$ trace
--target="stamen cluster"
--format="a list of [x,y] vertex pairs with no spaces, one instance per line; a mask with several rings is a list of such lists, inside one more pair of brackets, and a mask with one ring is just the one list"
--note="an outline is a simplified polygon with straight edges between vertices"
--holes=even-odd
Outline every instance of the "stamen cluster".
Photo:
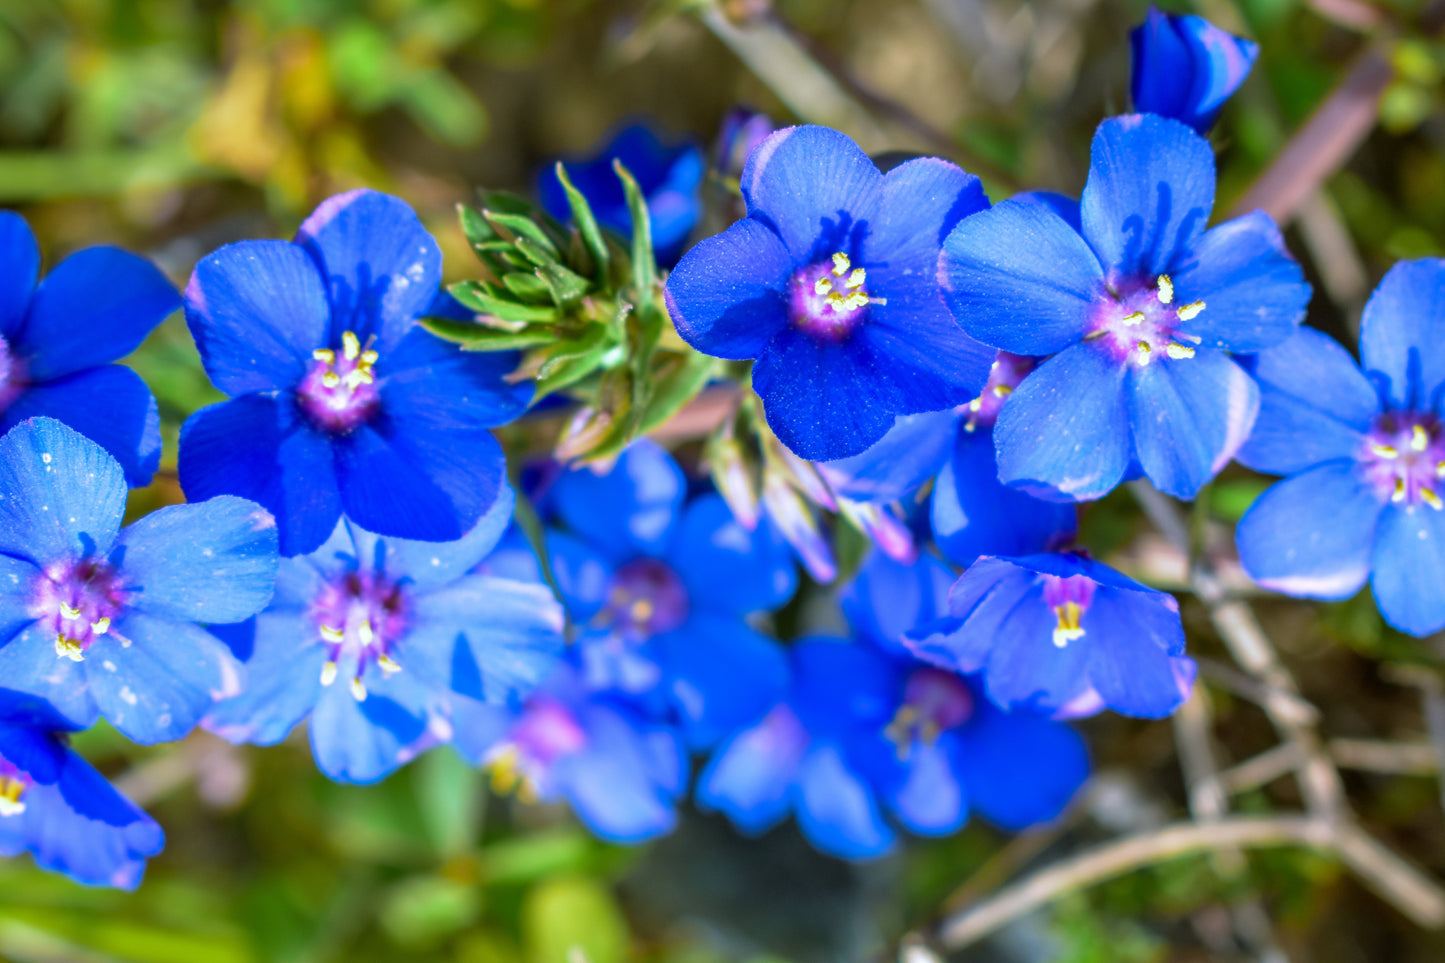
[[1196,347],[1202,340],[1199,336],[1180,330],[1180,326],[1193,320],[1204,311],[1206,304],[1201,300],[1177,306],[1174,283],[1168,274],[1159,274],[1153,286],[1142,284],[1131,289],[1110,290],[1108,297],[1096,314],[1095,328],[1086,340],[1105,338],[1130,362],[1141,367],[1162,355],[1172,360],[1184,360],[1194,357]]
[[322,667],[321,680],[324,687],[336,682],[343,660],[356,667],[349,682],[350,693],[358,701],[366,700],[367,691],[362,679],[368,663],[374,663],[387,677],[402,670],[395,656],[396,645],[405,633],[408,622],[408,600],[404,587],[380,574],[354,570],[324,585],[313,602],[310,615],[316,628],[317,640],[328,649],[328,658]]
[[343,333],[341,353],[328,348],[315,350],[307,373],[296,390],[299,405],[308,418],[321,429],[334,433],[345,433],[368,421],[379,407],[380,397],[376,386],[373,368],[379,357],[377,352],[362,344],[355,332],[347,331]]
[[93,559],[83,559],[73,563],[64,563],[54,566],[38,579],[34,589],[32,612],[53,637],[56,656],[75,662],[83,661],[87,650],[99,637],[115,633],[113,625],[123,611],[124,594],[117,571],[105,562]]

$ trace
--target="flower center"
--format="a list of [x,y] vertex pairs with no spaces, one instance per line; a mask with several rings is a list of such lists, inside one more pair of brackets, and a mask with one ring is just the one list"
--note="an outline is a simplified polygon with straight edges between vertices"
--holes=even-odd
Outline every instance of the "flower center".
[[356,701],[363,701],[368,694],[361,678],[368,663],[373,662],[388,677],[402,670],[394,650],[407,630],[409,603],[404,587],[382,575],[369,572],[350,572],[324,585],[312,602],[309,615],[316,628],[317,640],[328,649],[328,658],[322,669],[321,682],[326,687],[336,682],[342,660],[355,663],[355,674],[348,685]]
[[37,581],[30,612],[45,629],[54,635],[56,656],[76,662],[83,661],[85,653],[99,636],[112,635],[127,647],[130,643],[114,631],[114,623],[124,610],[124,596],[116,570],[100,560],[84,559],[78,562],[58,564],[45,572]]
[[1142,367],[1157,359],[1185,360],[1194,356],[1195,348],[1203,339],[1186,327],[1206,309],[1205,301],[1196,301],[1181,305],[1177,304],[1174,286],[1170,276],[1160,274],[1152,285],[1137,284],[1123,291],[1114,291],[1096,308],[1093,329],[1084,340],[1104,339],[1120,356],[1137,366]]
[[1070,642],[1082,638],[1086,634],[1081,622],[1092,600],[1096,585],[1093,581],[1082,575],[1062,577],[1042,574],[1044,584],[1043,599],[1055,614],[1057,622],[1052,634],[1053,643],[1062,649]]
[[371,419],[380,406],[380,395],[375,383],[373,368],[378,358],[377,352],[363,347],[356,333],[347,330],[343,335],[340,357],[332,348],[314,350],[308,371],[296,388],[298,402],[303,412],[317,427],[332,433],[346,433]]
[[552,767],[560,760],[583,749],[588,741],[586,733],[566,705],[549,696],[534,696],[513,725],[508,735],[489,752],[485,764],[490,773],[493,790],[502,795],[517,793],[524,801],[535,802],[545,791]]
[[867,271],[861,267],[853,268],[846,253],[833,253],[830,260],[803,268],[794,275],[790,289],[790,317],[795,325],[811,334],[836,340],[843,340],[866,315],[866,308],[871,304],[884,304],[886,300],[870,297],[865,288]]
[[20,358],[13,353],[6,339],[0,336],[0,411],[4,410],[22,391],[24,384],[24,366]]
[[644,558],[629,562],[620,567],[612,577],[605,606],[599,616],[602,623],[611,626],[622,635],[632,638],[645,638],[674,630],[682,625],[688,614],[688,596],[682,582],[670,568],[658,560]]
[[0,819],[22,814],[27,808],[22,798],[33,783],[29,775],[7,760],[4,756],[0,756]]
[[980,426],[986,429],[992,428],[1006,399],[1018,385],[1036,366],[1037,362],[1033,358],[1015,355],[1000,351],[990,370],[989,378],[980,396],[964,406],[968,416],[963,428],[969,432],[975,432]]
[[904,686],[904,701],[885,730],[886,737],[896,745],[900,759],[906,759],[915,740],[921,741],[925,746],[931,746],[942,733],[962,725],[972,717],[974,709],[974,696],[965,682],[957,676],[934,668],[921,668],[911,673]]
[[1445,508],[1436,487],[1445,476],[1445,429],[1435,414],[1414,412],[1389,412],[1380,416],[1367,434],[1367,447],[1363,455],[1366,474],[1381,496],[1412,509],[1424,504],[1435,510]]

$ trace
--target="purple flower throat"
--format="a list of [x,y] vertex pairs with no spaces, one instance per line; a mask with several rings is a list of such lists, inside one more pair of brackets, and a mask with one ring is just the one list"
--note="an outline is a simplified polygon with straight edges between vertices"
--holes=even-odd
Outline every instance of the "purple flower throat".
[[370,420],[380,408],[380,393],[375,383],[374,366],[380,355],[368,346],[363,346],[355,332],[347,331],[343,333],[341,353],[329,348],[315,349],[306,374],[296,388],[297,401],[303,413],[316,427],[333,434],[345,434]]
[[795,273],[790,284],[789,307],[790,318],[796,326],[812,335],[838,341],[846,339],[865,316],[869,305],[887,303],[882,299],[870,297],[866,289],[867,273],[863,267],[853,267],[847,254],[838,251],[827,261],[805,267]]
[[23,798],[28,789],[33,785],[33,781],[28,774],[0,755],[0,819],[21,815],[27,809]]
[[87,650],[102,636],[111,635],[128,647],[129,642],[116,633],[114,625],[124,611],[125,596],[119,575],[107,562],[86,558],[73,562],[64,562],[53,565],[34,581],[29,612],[47,632],[54,634],[57,657],[77,662],[83,661]]
[[885,735],[897,748],[899,759],[907,759],[915,740],[926,746],[932,746],[941,734],[964,724],[974,715],[974,697],[967,684],[957,675],[929,666],[912,671],[904,685],[903,702],[884,731]]
[[1126,360],[1140,368],[1160,359],[1185,360],[1193,357],[1202,338],[1182,329],[1206,309],[1205,301],[1197,301],[1181,305],[1176,303],[1176,294],[1172,280],[1167,274],[1160,274],[1153,283],[1137,281],[1122,284],[1117,288],[1109,284],[1106,296],[1097,302],[1092,321],[1092,329],[1085,337],[1085,341],[1102,340],[1120,360]]
[[368,694],[362,679],[367,663],[374,663],[388,677],[402,670],[395,649],[407,631],[410,606],[405,588],[381,573],[353,571],[324,583],[311,604],[310,615],[319,643],[327,648],[327,660],[322,667],[321,684],[328,687],[336,681],[342,663],[356,666],[348,686],[356,701],[364,701]]
[[1366,476],[1380,497],[1413,509],[1423,504],[1437,511],[1445,507],[1436,489],[1445,475],[1445,429],[1436,415],[1428,412],[1396,411],[1379,415],[1366,438],[1366,448],[1362,456]]
[[622,565],[612,577],[603,610],[598,615],[599,624],[609,626],[626,638],[643,639],[679,628],[687,618],[689,607],[688,595],[680,579],[670,567],[656,559],[640,558]]

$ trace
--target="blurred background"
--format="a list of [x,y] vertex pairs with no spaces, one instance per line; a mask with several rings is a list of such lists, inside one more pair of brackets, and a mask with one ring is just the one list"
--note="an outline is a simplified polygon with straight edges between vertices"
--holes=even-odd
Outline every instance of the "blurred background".
[[[473,273],[454,207],[480,187],[527,192],[547,159],[584,154],[619,124],[645,116],[675,137],[709,143],[728,107],[748,103],[781,122],[830,122],[873,150],[939,152],[984,175],[995,200],[1023,187],[1079,191],[1096,122],[1128,108],[1129,30],[1147,9],[1135,0],[768,0],[627,2],[560,0],[0,0],[0,200],[34,224],[49,265],[76,247],[113,242],[149,255],[180,285],[200,255],[237,238],[284,236],[326,195],[363,185],[397,193],[415,206],[442,243],[451,280]],[[470,963],[564,963],[573,944],[593,963],[889,960],[901,936],[1021,870],[1101,838],[1179,817],[1186,802],[1170,725],[1104,717],[1085,723],[1099,775],[1061,824],[1013,840],[977,822],[952,839],[912,842],[886,860],[855,866],[816,855],[790,826],[747,841],[719,819],[687,812],[674,836],[631,850],[594,842],[564,810],[528,808],[489,793],[485,776],[436,751],[376,788],[333,786],[317,773],[303,740],[268,750],[229,747],[202,733],[174,747],[135,748],[103,728],[78,736],[77,745],[165,826],[170,841],[136,894],[89,891],[16,860],[0,862],[0,958],[18,961],[286,961],[454,960]],[[1393,260],[1445,251],[1445,120],[1438,109],[1445,50],[1431,34],[1432,12],[1404,0],[1201,0],[1188,9],[1261,43],[1261,62],[1218,124],[1221,210],[1243,195],[1300,126],[1366,56],[1385,64],[1360,135],[1295,206],[1288,241],[1317,288],[1309,322],[1349,341],[1367,292]],[[1417,931],[1322,857],[1286,849],[1252,857],[1244,874],[1219,873],[1208,857],[1184,858],[1066,898],[962,956],[970,960],[1146,963],[1216,959],[1223,903],[1258,896],[1276,921],[1276,938],[1295,961],[1439,961],[1445,938]],[[1367,597],[1321,607],[1274,600],[1260,610],[1341,752],[1356,751],[1348,785],[1365,821],[1438,874],[1445,872],[1445,819],[1418,694],[1398,666],[1438,664],[1445,647],[1387,631]],[[184,416],[219,397],[206,381],[182,319],[172,317],[131,360],[160,398],[169,470]],[[1122,493],[1088,512],[1086,539],[1159,584],[1182,574]],[[1275,737],[1261,712],[1220,685],[1210,688],[1225,756],[1238,761],[1270,747]],[[1221,540],[1264,482],[1241,472],[1223,476],[1196,517]],[[1298,803],[1292,783],[1240,788],[1240,811],[1287,809]],[[1194,602],[1182,605],[1193,651],[1207,661],[1222,651]],[[135,515],[181,497],[171,470],[131,497]]]

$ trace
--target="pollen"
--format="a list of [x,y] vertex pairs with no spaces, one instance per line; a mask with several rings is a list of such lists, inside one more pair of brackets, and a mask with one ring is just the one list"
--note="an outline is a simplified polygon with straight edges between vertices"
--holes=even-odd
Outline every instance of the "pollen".
[[832,271],[833,275],[840,278],[847,274],[851,266],[851,262],[847,255],[841,252],[837,252],[832,255]]
[[1127,326],[1137,326],[1143,323],[1146,319],[1145,314],[1141,311],[1135,311],[1122,318],[1122,323]]
[[1145,365],[1150,361],[1152,349],[1149,342],[1140,339],[1136,344],[1140,364]]
[[108,617],[102,617],[96,621],[91,623],[90,628],[95,635],[103,635],[109,632],[112,620]]
[[59,608],[62,617],[72,621],[80,619],[82,613],[79,608],[61,601]]
[[0,776],[0,817],[9,817],[21,814],[26,810],[26,804],[21,800],[27,788],[26,782],[16,778],[4,776]]
[[1419,452],[1425,451],[1429,443],[1429,434],[1422,425],[1417,424],[1412,427],[1411,443],[1411,447],[1414,451]]
[[1174,286],[1171,278],[1166,274],[1161,274],[1157,280],[1157,294],[1159,302],[1163,304],[1170,304],[1174,298]]
[[[1381,458],[1389,460],[1397,459],[1399,456],[1399,450],[1393,446],[1382,444],[1376,444],[1372,446],[1372,453]],[[1445,466],[1445,462],[1442,462],[1442,466]]]
[[1201,300],[1183,306],[1178,309],[1176,313],[1179,320],[1186,322],[1192,320],[1205,310],[1207,304]]
[[1404,478],[1397,477],[1394,481],[1394,488],[1391,497],[1392,502],[1399,503],[1405,500],[1407,491]]
[[815,293],[821,296],[829,294],[832,290],[832,284],[830,280],[827,276],[821,276],[816,281],[814,287]]
[[322,668],[320,677],[320,681],[323,686],[331,686],[335,681],[338,674],[338,664],[334,661],[327,661]]
[[1189,359],[1195,357],[1195,348],[1175,343],[1169,343],[1166,348],[1166,352],[1168,357],[1175,360]]
[[1056,647],[1062,648],[1066,646],[1068,642],[1084,637],[1085,631],[1080,625],[1082,609],[1078,603],[1073,601],[1066,601],[1061,605],[1053,607],[1057,618],[1057,625],[1054,629],[1052,635],[1053,642]]
[[84,649],[81,641],[63,634],[59,634],[56,639],[55,646],[57,657],[79,663],[84,661]]
[[358,626],[357,631],[359,639],[363,646],[370,646],[375,639],[375,634],[371,623],[369,619],[363,619]]
[[327,365],[331,365],[335,363],[335,352],[329,349],[317,349],[312,352],[313,359]]
[[387,654],[382,654],[377,657],[376,661],[378,666],[386,676],[391,676],[401,671],[401,666]]
[[1422,487],[1419,491],[1420,498],[1433,509],[1438,511],[1445,507],[1445,505],[1439,496],[1433,489],[1426,487]]
[[861,288],[866,279],[866,270],[860,267],[852,270],[852,271],[844,285],[849,289],[854,290]]
[[1000,398],[1005,398],[1012,394],[1013,390],[1011,386],[1003,384],[993,386],[992,391],[995,397]]
[[349,686],[350,693],[356,702],[363,702],[368,696],[367,690],[360,677],[352,679]]
[[324,624],[319,627],[319,633],[324,641],[333,644],[341,644],[344,640],[345,636],[342,630],[329,625]]

